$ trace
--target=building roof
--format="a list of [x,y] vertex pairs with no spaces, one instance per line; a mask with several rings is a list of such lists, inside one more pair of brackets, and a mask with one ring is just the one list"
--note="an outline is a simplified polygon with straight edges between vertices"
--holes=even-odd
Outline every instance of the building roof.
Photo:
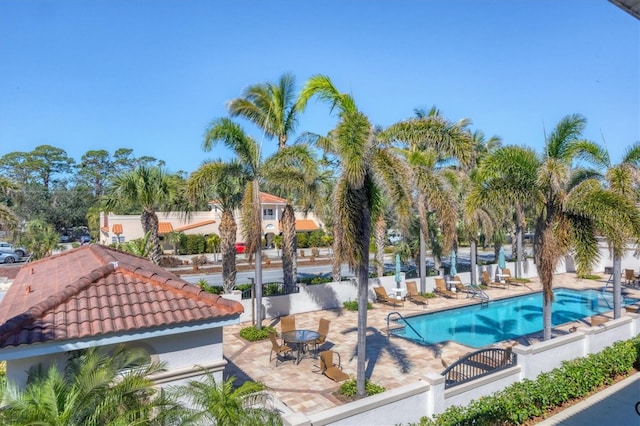
[[[314,231],[319,229],[318,225],[313,220],[307,219],[296,219],[295,224],[295,231],[303,232],[307,232]],[[280,222],[279,227],[279,229],[282,230],[282,225]]]
[[165,234],[170,233],[174,231],[172,224],[169,222],[159,222],[158,225],[158,234]]
[[227,319],[243,312],[242,304],[203,291],[146,259],[96,244],[92,244],[64,252],[23,266],[0,304],[0,348],[11,346],[102,336],[112,333],[122,333]]
[[637,19],[640,19],[640,1],[636,0],[609,0],[609,1],[628,13],[633,16]]
[[188,224],[175,229],[176,232],[180,232],[205,226],[216,223],[216,221],[212,219],[211,220],[207,220],[191,224]]
[[287,204],[287,200],[273,195],[262,192],[260,192],[260,200],[261,204]]
[[113,233],[118,235],[123,233],[123,225],[121,224],[114,224],[113,223],[112,230]]

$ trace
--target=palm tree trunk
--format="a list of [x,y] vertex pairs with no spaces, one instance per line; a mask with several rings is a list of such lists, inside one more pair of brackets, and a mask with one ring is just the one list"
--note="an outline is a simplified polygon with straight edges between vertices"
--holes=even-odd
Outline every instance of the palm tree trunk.
[[332,277],[335,282],[340,282],[342,277],[341,278],[342,260],[342,255],[340,249],[340,240],[339,236],[341,231],[339,222],[335,222],[333,228],[333,246],[332,269]]
[[473,286],[477,284],[477,242],[475,238],[470,238],[470,261],[471,265],[470,274],[470,282]]
[[287,204],[284,209],[281,220],[283,233],[282,254],[283,283],[286,290],[292,290],[295,284],[296,284],[295,279],[296,250],[295,243],[296,234],[295,229],[295,214],[293,208],[290,204]]
[[543,292],[543,335],[543,340],[547,340],[551,339],[552,335],[551,333],[552,329],[552,304],[553,300],[549,300],[546,296],[546,292]]
[[376,246],[375,261],[377,269],[377,273],[378,277],[382,277],[384,274],[384,251],[386,232],[386,222],[382,212],[376,221],[375,228],[375,240]]
[[149,246],[149,258],[155,265],[159,264],[162,253],[158,233],[158,218],[155,212],[149,209],[144,209],[141,218],[142,226],[145,233],[149,231],[149,238],[148,242]]
[[515,278],[522,278],[523,274],[522,268],[523,262],[523,233],[525,217],[522,207],[518,202],[516,208],[516,234],[517,250],[516,257],[517,259],[515,271]]
[[257,229],[255,233],[256,240],[254,244],[255,246],[255,261],[254,280],[256,304],[256,329],[261,331],[262,323],[262,267],[261,263],[262,255],[262,211],[260,201],[259,181],[255,179],[252,186],[253,188],[252,198],[254,210],[254,217],[255,225]]
[[235,246],[237,231],[237,225],[232,211],[223,211],[221,219],[221,223],[219,228],[221,240],[220,244],[222,252],[222,266],[223,288],[225,293],[231,293],[236,284],[236,276],[237,272],[236,263],[236,253]]
[[614,319],[617,319],[621,317],[622,305],[621,282],[621,257],[614,252],[613,257],[613,297]]

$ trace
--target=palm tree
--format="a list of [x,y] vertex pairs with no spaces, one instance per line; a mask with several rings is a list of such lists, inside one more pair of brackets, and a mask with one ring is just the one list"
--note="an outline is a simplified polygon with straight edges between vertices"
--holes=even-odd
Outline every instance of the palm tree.
[[[229,112],[232,116],[241,116],[251,121],[262,130],[267,137],[278,139],[278,151],[285,149],[290,135],[295,131],[299,114],[299,107],[295,99],[295,77],[291,74],[287,73],[282,75],[277,83],[261,83],[250,86],[243,91],[242,97],[231,100],[227,104]],[[277,186],[279,190],[275,192],[286,199],[287,203],[281,217],[283,238],[282,253],[283,283],[285,287],[293,287],[297,281],[297,260],[295,246],[295,213],[292,203],[295,193],[292,193],[290,184],[285,183]]]
[[217,383],[213,374],[208,371],[203,380],[191,381],[186,385],[176,388],[176,394],[182,398],[186,397],[192,407],[191,412],[186,420],[187,424],[206,425],[281,425],[282,422],[277,412],[260,406],[265,397],[264,391],[267,387],[260,383],[247,381],[238,387],[234,387],[235,378],[231,377],[221,384]]
[[51,255],[54,249],[58,248],[59,236],[52,225],[38,219],[36,219],[27,223],[24,233],[18,239],[19,243],[25,247],[31,254],[33,260],[37,260]]
[[[585,164],[603,165],[608,162],[606,152],[593,142],[582,139],[581,134],[587,122],[581,115],[569,115],[562,119],[547,139],[541,164],[538,170],[536,188],[539,194],[536,198],[543,201],[537,207],[537,218],[534,245],[534,256],[543,288],[543,308],[544,340],[551,338],[551,308],[553,300],[553,275],[559,259],[570,252],[574,253],[578,274],[589,273],[598,255],[597,232],[607,237],[614,247],[622,247],[629,235],[638,236],[638,209],[630,199],[616,192],[604,189],[598,179],[600,175],[596,170],[572,166],[573,160],[579,160]],[[630,233],[620,230],[632,230]]]
[[[453,184],[457,179],[457,173],[451,166],[456,163],[463,169],[472,164],[475,146],[473,140],[465,128],[468,123],[465,119],[457,123],[450,123],[434,106],[429,112],[416,110],[417,117],[394,124],[384,131],[382,137],[386,140],[394,141],[401,144],[397,150],[404,159],[406,166],[402,170],[406,171],[405,179],[413,189],[413,205],[418,214],[420,226],[420,290],[426,292],[426,242],[430,240],[428,217],[431,213],[435,213],[442,232],[444,251],[448,251],[452,246],[455,239],[458,216],[457,199],[452,196]],[[439,257],[432,243],[435,256],[436,269],[438,269]]]
[[246,183],[246,177],[244,167],[237,161],[226,163],[219,161],[205,163],[190,176],[187,182],[186,190],[187,196],[193,200],[202,199],[215,200],[222,210],[221,219],[219,228],[221,241],[223,288],[226,293],[230,293],[236,285],[236,252],[235,247],[237,228],[234,213],[241,205]]
[[26,425],[25,424],[78,426],[90,424],[113,425],[150,424],[156,421],[160,424],[164,415],[167,419],[176,412],[177,407],[158,393],[149,375],[163,371],[164,365],[148,361],[148,355],[138,350],[125,350],[123,346],[119,346],[111,353],[102,353],[95,347],[74,355],[68,359],[63,373],[56,364],[45,370],[33,367],[29,372],[27,388],[22,392],[11,386],[4,392],[5,398],[2,410],[3,424],[12,425]]
[[[0,205],[0,224],[7,229],[13,229],[17,226],[18,218],[11,208],[6,204],[3,201]],[[4,177],[0,177],[0,195],[10,197],[14,194],[19,193],[18,186],[8,179]]]
[[158,218],[156,212],[157,208],[165,208],[170,209],[175,203],[177,199],[177,181],[159,167],[140,166],[134,170],[115,176],[108,191],[104,204],[107,209],[121,209],[133,206],[138,206],[142,207],[141,220],[142,228],[144,233],[150,232],[149,241],[150,248],[149,258],[153,263],[158,264],[162,253],[158,231]]
[[[614,193],[629,200],[632,205],[637,206],[640,199],[640,193],[639,189],[640,181],[640,142],[637,142],[627,148],[620,163],[614,166],[609,163],[605,164],[608,168],[605,175],[607,188]],[[621,258],[624,256],[629,240],[635,240],[637,245],[638,239],[637,229],[634,229],[634,223],[630,222],[626,226],[622,226],[622,223],[616,223],[614,228],[609,231],[615,231],[611,232],[608,236],[612,251],[613,257],[613,275],[614,279],[613,283],[614,297],[614,318],[620,318],[622,310],[621,279]]]
[[247,244],[247,252],[255,256],[255,294],[257,309],[256,328],[261,330],[262,318],[262,269],[261,258],[262,254],[261,239],[262,230],[261,221],[262,214],[260,199],[260,186],[262,167],[260,148],[257,142],[245,133],[238,124],[227,118],[220,118],[213,121],[206,130],[203,145],[204,151],[210,151],[217,143],[221,142],[235,153],[243,169],[243,174],[246,184],[241,206],[242,215],[241,220],[244,237]]
[[[328,148],[332,150],[340,161],[341,172],[333,194],[333,202],[335,219],[334,226],[334,256],[355,269],[358,280],[357,375],[356,384],[358,396],[366,396],[365,383],[366,345],[369,249],[372,221],[381,209],[381,193],[380,186],[383,180],[398,176],[395,172],[402,164],[375,138],[375,130],[365,115],[358,110],[352,97],[339,92],[327,76],[317,75],[310,78],[300,94],[300,105],[303,109],[309,99],[315,96],[331,104],[332,109],[339,111],[339,121],[330,139],[332,143]],[[400,183],[396,188],[405,189]]]
[[478,192],[475,196],[477,201],[481,200],[486,205],[502,206],[505,215],[513,214],[516,230],[516,242],[517,250],[516,277],[522,277],[522,263],[524,259],[523,246],[523,234],[526,227],[526,209],[534,205],[539,194],[536,190],[537,174],[540,164],[540,160],[534,151],[530,148],[517,146],[505,146],[487,155],[479,166],[479,181],[483,183],[477,188]]

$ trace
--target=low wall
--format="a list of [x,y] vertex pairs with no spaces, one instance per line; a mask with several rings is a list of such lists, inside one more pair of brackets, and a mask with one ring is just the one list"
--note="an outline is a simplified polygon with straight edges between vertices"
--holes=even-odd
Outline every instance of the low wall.
[[424,375],[417,382],[354,402],[320,412],[308,415],[297,413],[282,417],[284,425],[297,426],[364,424],[391,425],[418,422],[423,415],[429,417],[442,412],[453,405],[466,406],[472,401],[500,390],[518,381],[526,379],[534,380],[541,373],[550,371],[560,366],[563,362],[597,352],[620,340],[628,340],[640,334],[640,314],[626,313],[622,318],[609,321],[604,324],[592,327],[584,327],[575,332],[529,346],[513,346],[513,352],[517,354],[518,365],[449,389],[444,390],[444,377],[435,373]]

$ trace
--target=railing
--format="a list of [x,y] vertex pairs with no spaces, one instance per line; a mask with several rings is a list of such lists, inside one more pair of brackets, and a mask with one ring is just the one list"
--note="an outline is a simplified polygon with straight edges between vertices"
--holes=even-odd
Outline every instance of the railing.
[[446,368],[441,374],[445,379],[445,389],[464,383],[468,382],[472,380],[513,366],[517,364],[517,355],[512,352],[511,348],[504,349],[496,348],[489,348],[487,349],[482,349],[464,356]]
[[422,342],[426,341],[424,339],[413,326],[409,323],[407,321],[399,312],[394,311],[394,312],[389,313],[387,316],[387,336],[391,335],[389,331],[390,327],[390,317],[395,314],[399,317],[399,319],[403,320],[406,325],[407,326],[420,338]]
[[[273,282],[269,283],[262,283],[262,296],[266,297],[284,295],[288,294],[299,293],[300,289],[297,284],[292,286],[286,286],[281,282]],[[251,299],[252,295],[253,287],[250,288],[243,291],[241,297],[244,301],[244,299]]]
[[478,286],[477,285],[469,284],[468,287],[470,287],[472,292],[472,296],[470,297],[477,297],[481,299],[482,303],[488,303],[490,300],[490,296],[483,290]]

